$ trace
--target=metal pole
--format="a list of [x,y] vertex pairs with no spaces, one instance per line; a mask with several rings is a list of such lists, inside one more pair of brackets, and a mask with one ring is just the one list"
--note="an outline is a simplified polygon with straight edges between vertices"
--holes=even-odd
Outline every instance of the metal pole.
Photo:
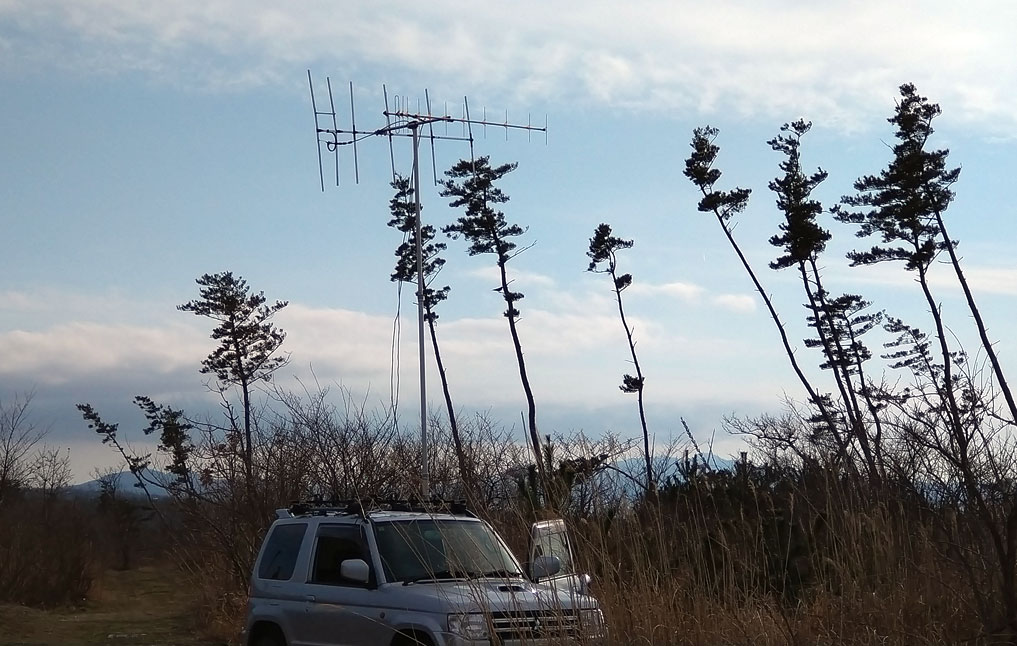
[[418,157],[419,129],[420,123],[413,123],[411,127],[413,147],[413,177],[416,219],[415,223],[417,263],[418,344],[419,358],[420,406],[421,441],[421,461],[422,493],[425,500],[430,496],[428,440],[427,431],[426,376],[425,364],[424,307],[425,289],[423,267],[422,232]]

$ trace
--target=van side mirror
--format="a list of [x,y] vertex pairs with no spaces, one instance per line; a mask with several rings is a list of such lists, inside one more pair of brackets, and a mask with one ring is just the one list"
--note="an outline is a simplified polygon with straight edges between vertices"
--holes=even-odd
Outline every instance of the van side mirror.
[[367,583],[370,578],[370,569],[368,564],[362,559],[347,559],[342,561],[340,568],[340,574],[342,578],[360,583]]
[[552,576],[561,571],[561,561],[557,556],[549,555],[542,555],[537,557],[530,565],[530,578],[535,581]]

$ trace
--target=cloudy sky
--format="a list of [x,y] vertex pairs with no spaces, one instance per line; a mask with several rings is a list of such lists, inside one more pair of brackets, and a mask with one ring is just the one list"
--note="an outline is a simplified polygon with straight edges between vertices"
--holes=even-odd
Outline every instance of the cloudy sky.
[[[382,87],[405,105],[416,106],[427,90],[435,108],[460,117],[464,95],[474,117],[548,124],[548,136],[476,130],[476,152],[520,165],[504,182],[507,218],[525,227],[528,250],[509,264],[516,290],[525,292],[520,329],[543,431],[638,434],[635,402],[616,388],[630,365],[606,277],[585,272],[587,240],[601,221],[636,244],[620,261],[636,282],[625,295],[645,374],[651,426],[659,441],[680,433],[684,416],[699,438],[736,451],[721,425],[723,415],[778,412],[785,397],[802,398],[772,326],[714,220],[696,211],[696,193],[681,173],[693,127],[710,124],[720,129],[722,189],[736,184],[754,189],[735,234],[773,296],[807,365],[819,363],[800,342],[806,335],[795,277],[765,268],[776,252],[767,242],[780,221],[767,186],[781,160],[766,144],[783,123],[803,116],[816,124],[804,142],[804,163],[831,172],[816,194],[830,207],[861,174],[876,173],[888,161],[892,132],[888,124],[899,84],[909,82],[943,107],[933,145],[951,148],[951,163],[964,167],[948,220],[1006,367],[1016,367],[1017,229],[1008,187],[1015,172],[1017,132],[1017,8],[1003,2],[689,2],[631,1],[467,3],[200,1],[0,0],[0,217],[4,226],[0,288],[0,400],[34,391],[33,418],[51,429],[47,442],[70,448],[76,481],[112,459],[81,422],[73,404],[89,401],[136,440],[140,421],[128,402],[138,393],[197,412],[211,407],[198,366],[212,346],[207,323],[174,307],[198,295],[194,279],[205,272],[235,271],[268,296],[292,303],[278,317],[292,361],[279,381],[339,384],[377,408],[397,399],[403,416],[414,419],[417,386],[414,302],[388,280],[399,235],[386,227],[391,169],[387,141],[366,139],[359,146],[359,185],[348,149],[340,155],[341,186],[320,191],[308,69],[320,98],[330,77],[340,121],[349,118],[349,81],[355,85],[357,126],[374,129],[384,124]],[[438,329],[456,404],[465,414],[484,410],[516,428],[524,403],[490,258],[468,257],[461,241],[450,241],[441,280],[453,287]],[[832,290],[862,292],[881,308],[925,328],[928,318],[912,280],[898,267],[851,269],[842,255],[857,245],[850,229],[828,222],[835,236],[823,263]],[[970,321],[947,271],[937,272],[938,295],[957,338],[971,339]],[[457,217],[433,187],[430,149],[423,163],[424,220],[442,226]],[[459,141],[434,145],[438,174],[470,150]],[[396,170],[409,173],[411,154],[406,140],[394,142]],[[824,389],[830,377],[813,372]]]

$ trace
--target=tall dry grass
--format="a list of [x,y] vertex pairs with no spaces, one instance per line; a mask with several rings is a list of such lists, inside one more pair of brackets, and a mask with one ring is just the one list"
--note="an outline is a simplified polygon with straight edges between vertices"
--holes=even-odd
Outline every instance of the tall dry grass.
[[[791,461],[760,455],[724,470],[706,468],[701,461],[679,461],[678,472],[648,495],[624,469],[627,444],[608,437],[594,442],[580,436],[558,438],[547,447],[554,479],[552,496],[535,496],[525,448],[487,418],[461,421],[472,479],[465,487],[444,428],[436,422],[432,425],[431,483],[434,493],[449,498],[469,494],[474,511],[493,522],[520,556],[524,553],[529,523],[547,515],[563,515],[571,526],[579,564],[594,577],[593,589],[604,608],[614,643],[639,645],[712,644],[898,644],[994,643],[992,557],[977,518],[954,498],[924,490],[912,480],[869,482],[845,461],[835,466],[814,458]],[[349,403],[335,407],[318,395],[287,400],[284,416],[259,416],[254,483],[245,483],[238,444],[210,429],[197,443],[192,483],[175,490],[173,524],[176,560],[190,573],[201,623],[214,639],[235,639],[242,624],[247,582],[259,544],[276,508],[317,493],[328,498],[409,496],[418,491],[416,434]]]

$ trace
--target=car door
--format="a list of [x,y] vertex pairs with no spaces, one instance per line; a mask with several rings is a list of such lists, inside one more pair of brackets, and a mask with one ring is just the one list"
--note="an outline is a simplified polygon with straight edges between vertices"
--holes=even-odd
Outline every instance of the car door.
[[536,522],[531,527],[529,553],[529,563],[533,564],[538,556],[553,556],[558,558],[561,564],[561,568],[558,573],[539,581],[571,593],[586,594],[590,576],[583,574],[578,574],[575,569],[574,554],[570,537],[564,520],[559,518]]
[[[306,586],[305,621],[298,629],[299,641],[311,645],[326,645],[359,646],[371,644],[387,644],[392,640],[392,629],[382,620],[385,611],[377,606],[380,598],[376,583],[377,579],[367,542],[361,526],[349,523],[339,524],[322,523],[318,527]],[[368,582],[353,581],[343,577],[340,570],[342,562],[351,559],[362,559],[372,568]]]

